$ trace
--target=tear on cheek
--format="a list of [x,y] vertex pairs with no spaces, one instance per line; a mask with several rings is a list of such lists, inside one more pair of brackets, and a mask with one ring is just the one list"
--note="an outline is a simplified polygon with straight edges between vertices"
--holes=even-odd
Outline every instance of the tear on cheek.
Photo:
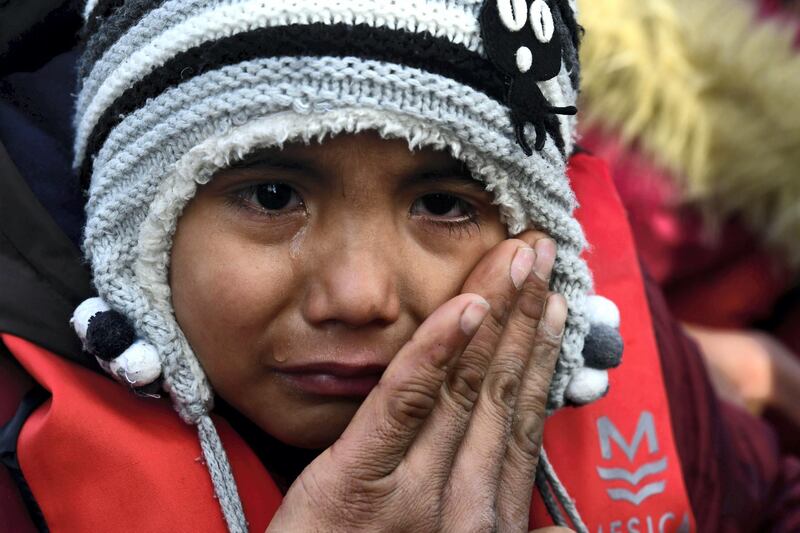
[[304,225],[297,231],[291,239],[289,245],[289,255],[290,259],[294,261],[298,259],[300,255],[304,245],[307,228],[308,227]]

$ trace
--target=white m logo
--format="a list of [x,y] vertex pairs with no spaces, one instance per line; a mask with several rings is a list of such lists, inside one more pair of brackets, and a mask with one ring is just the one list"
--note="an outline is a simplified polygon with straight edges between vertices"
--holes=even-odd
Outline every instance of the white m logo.
[[612,459],[611,439],[623,450],[629,462],[632,462],[635,456],[642,439],[646,436],[648,445],[649,453],[656,453],[659,449],[653,416],[649,411],[643,411],[639,418],[633,438],[630,445],[624,438],[608,417],[602,417],[598,419],[597,424],[602,457],[607,460]]
[[[597,420],[597,424],[602,458],[608,460],[612,459],[612,440],[622,450],[629,462],[633,462],[635,456],[642,442],[646,437],[649,453],[654,454],[659,451],[659,447],[653,415],[647,411],[643,411],[639,418],[633,437],[630,442],[626,441],[617,428],[608,417],[602,417]],[[667,464],[667,459],[665,456],[655,461],[646,463],[634,471],[623,468],[609,468],[597,467],[598,474],[604,480],[610,481],[619,480],[628,482],[635,490],[645,477],[665,471]],[[627,489],[615,488],[606,489],[609,495],[613,500],[625,500],[637,505],[650,496],[664,492],[665,488],[665,481],[661,480],[646,484],[635,493]]]

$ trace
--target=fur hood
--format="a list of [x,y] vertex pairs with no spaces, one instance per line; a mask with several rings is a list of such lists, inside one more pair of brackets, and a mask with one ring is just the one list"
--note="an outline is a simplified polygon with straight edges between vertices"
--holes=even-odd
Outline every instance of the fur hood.
[[695,201],[715,219],[739,215],[766,243],[784,252],[794,267],[800,267],[800,103],[800,56],[793,47],[797,27],[774,20],[758,21],[754,2],[739,0],[606,0],[599,2],[585,0],[578,2],[586,35],[582,49],[584,125],[612,128],[677,177],[688,201]]

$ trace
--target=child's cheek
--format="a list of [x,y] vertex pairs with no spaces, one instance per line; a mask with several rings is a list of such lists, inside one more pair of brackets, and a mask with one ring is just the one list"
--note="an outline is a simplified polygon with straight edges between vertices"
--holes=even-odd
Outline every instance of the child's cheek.
[[229,235],[221,235],[208,244],[213,258],[205,268],[198,268],[193,284],[201,290],[205,287],[205,308],[215,317],[216,327],[222,327],[231,334],[242,335],[254,334],[265,328],[278,308],[284,307],[281,302],[292,294],[287,289],[293,286],[292,271],[284,246],[265,246],[237,239]]
[[179,223],[173,245],[170,276],[173,304],[177,320],[187,339],[214,382],[214,368],[226,365],[229,372],[236,366],[247,372],[247,366],[258,360],[259,347],[266,345],[271,323],[279,312],[287,308],[285,299],[291,297],[294,282],[287,244],[270,246],[255,242],[228,226],[210,223],[198,213],[191,211]]

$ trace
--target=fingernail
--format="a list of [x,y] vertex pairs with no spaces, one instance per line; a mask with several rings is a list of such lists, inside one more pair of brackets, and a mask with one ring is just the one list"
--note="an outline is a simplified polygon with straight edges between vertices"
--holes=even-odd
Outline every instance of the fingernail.
[[511,264],[510,270],[510,274],[512,281],[517,289],[520,289],[529,275],[533,267],[536,256],[533,249],[529,247],[520,247],[516,252]]
[[556,247],[555,242],[551,239],[540,239],[534,244],[536,259],[533,267],[533,271],[541,280],[548,281],[554,264],[556,253]]
[[464,333],[469,336],[473,335],[477,330],[488,313],[490,308],[489,303],[482,299],[471,302],[462,313],[460,320],[460,325]]
[[568,312],[565,299],[561,296],[557,294],[553,294],[545,301],[544,318],[545,327],[549,334],[557,337],[563,333]]

